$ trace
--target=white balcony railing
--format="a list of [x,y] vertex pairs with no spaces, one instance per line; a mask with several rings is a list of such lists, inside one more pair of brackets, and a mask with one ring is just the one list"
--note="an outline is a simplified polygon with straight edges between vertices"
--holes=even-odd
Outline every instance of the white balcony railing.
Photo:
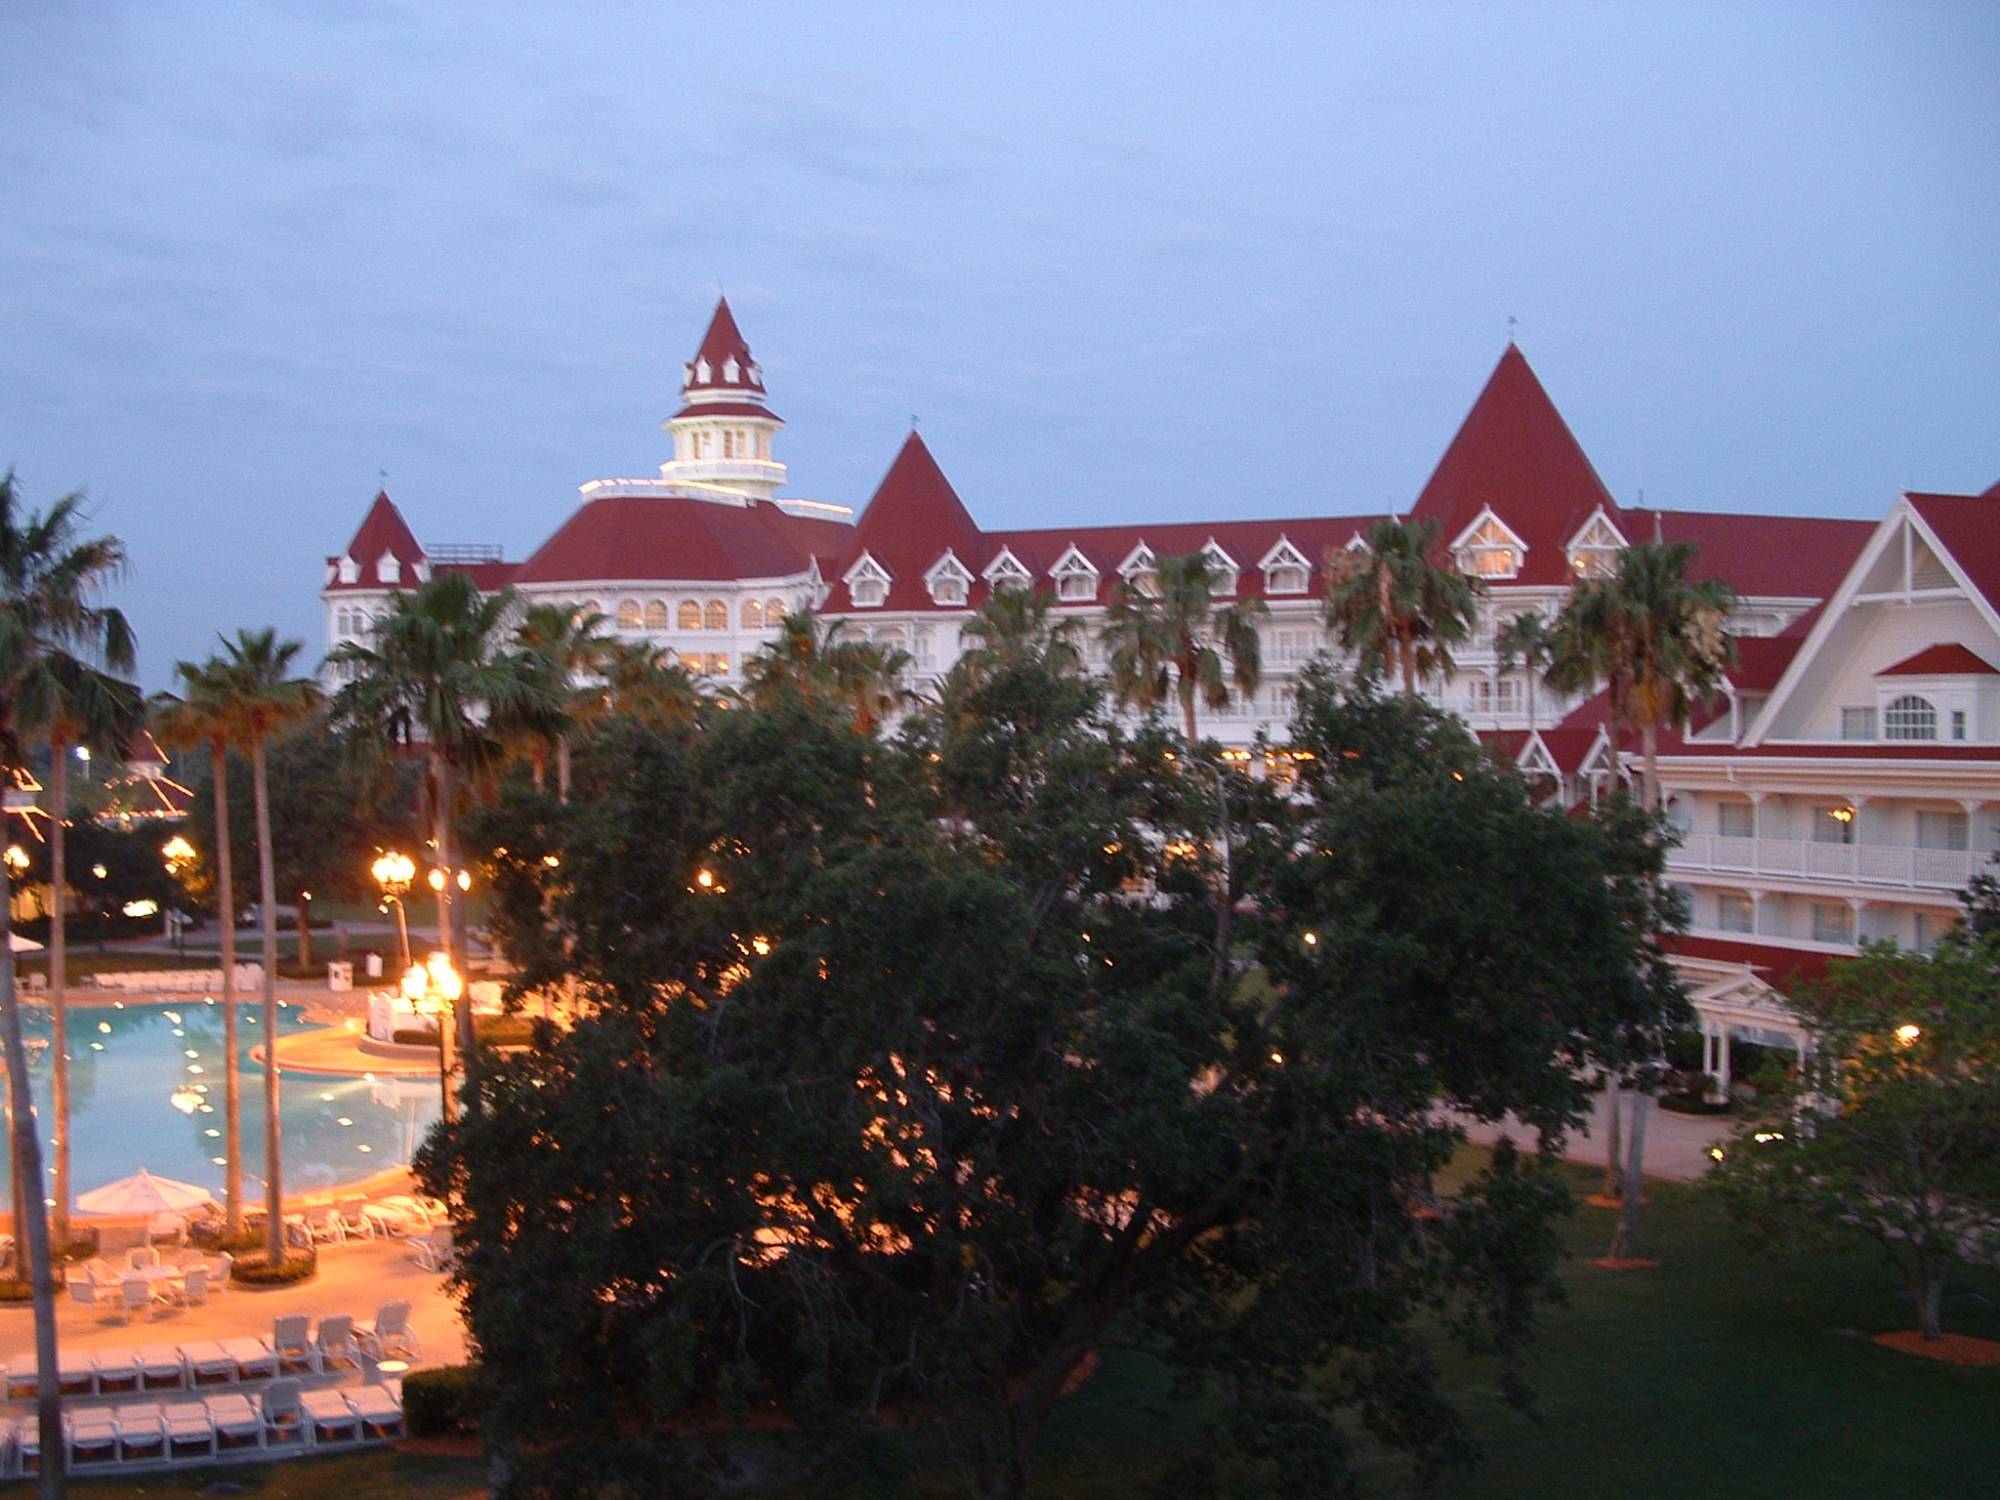
[[1669,854],[1669,869],[1786,877],[1902,887],[1958,889],[1989,856],[1968,851],[1862,844],[1847,845],[1812,841],[1699,834],[1686,834],[1682,845]]

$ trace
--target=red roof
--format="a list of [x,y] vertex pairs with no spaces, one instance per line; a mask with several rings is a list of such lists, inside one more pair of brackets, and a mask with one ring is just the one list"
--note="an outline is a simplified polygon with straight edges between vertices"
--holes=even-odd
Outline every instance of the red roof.
[[1628,541],[1651,541],[1657,527],[1661,541],[1692,543],[1700,549],[1689,571],[1695,580],[1720,579],[1745,596],[1826,599],[1836,590],[1878,525],[1873,521],[1711,512],[1628,510]]
[[1588,755],[1599,739],[1599,731],[1592,727],[1555,727],[1534,731],[1562,775],[1573,775],[1580,769]]
[[1663,939],[1663,945],[1669,953],[1692,958],[1746,965],[1768,982],[1789,982],[1812,981],[1823,977],[1833,963],[1841,960],[1839,955],[1772,944],[1668,933]]
[[987,561],[980,531],[919,434],[911,431],[857,522],[850,541],[827,577],[832,589],[826,608],[837,611],[850,607],[848,593],[839,577],[866,551],[890,573],[892,580],[885,607],[908,610],[934,608],[923,577],[949,547],[975,577]]
[[1574,577],[1566,555],[1567,544],[1600,506],[1629,541],[1639,541],[1520,350],[1510,343],[1412,509],[1415,517],[1437,519],[1443,545],[1454,542],[1488,506],[1528,548],[1516,584],[1568,584]]
[[[380,588],[384,586],[376,574],[376,565],[385,552],[393,556],[403,566],[403,581],[414,581],[413,567],[424,557],[423,551],[398,509],[383,490],[374,499],[359,528],[343,553],[360,566],[360,576],[354,583],[342,583],[336,574],[329,588]],[[329,558],[329,564],[336,564],[339,558]]]
[[2000,485],[1980,497],[1917,493],[1905,497],[1991,606],[2000,607],[2000,492]]
[[761,372],[736,324],[725,297],[719,300],[709,326],[694,357],[687,365],[684,391],[717,390],[764,391]]
[[1960,643],[1933,645],[1875,674],[1879,676],[1905,675],[1920,676],[1980,674],[1985,675],[2000,675],[2000,670]]
[[685,405],[668,420],[692,416],[750,417],[777,422],[782,422],[775,412],[765,405],[749,402],[715,401]]
[[1731,684],[1741,693],[1767,693],[1775,687],[1803,643],[1803,636],[1789,634],[1773,637],[1735,637],[1736,664],[1726,674]]
[[494,593],[511,584],[521,567],[519,563],[494,561],[475,563],[434,563],[434,572],[464,574],[481,593]]
[[845,524],[794,517],[766,501],[740,506],[684,497],[603,497],[584,504],[519,567],[512,580],[521,585],[551,583],[685,581],[715,582],[782,577],[805,572],[829,528],[845,533]]

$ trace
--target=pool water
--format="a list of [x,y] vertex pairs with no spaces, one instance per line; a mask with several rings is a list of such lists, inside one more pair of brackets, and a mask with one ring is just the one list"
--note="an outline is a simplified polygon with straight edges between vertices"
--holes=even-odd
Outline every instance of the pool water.
[[[197,997],[163,1003],[73,1005],[68,1009],[73,1192],[80,1193],[144,1169],[209,1188],[220,1198],[223,1187],[223,1014],[220,1004]],[[324,1188],[406,1163],[440,1114],[436,1078],[349,1078],[282,1071],[280,1085],[284,1184],[287,1194]],[[239,1002],[240,1096],[245,1196],[254,1205],[263,1196],[265,1072],[249,1053],[263,1039],[261,1004]],[[32,1084],[48,1164],[51,1017],[44,1006],[23,1008]],[[280,1005],[280,1034],[312,1029],[294,1005]]]

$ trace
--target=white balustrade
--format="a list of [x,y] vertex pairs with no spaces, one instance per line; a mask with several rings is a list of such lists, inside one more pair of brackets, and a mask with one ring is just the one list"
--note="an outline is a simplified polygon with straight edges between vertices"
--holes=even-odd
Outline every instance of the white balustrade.
[[1841,844],[1812,841],[1691,834],[1669,856],[1669,868],[1751,875],[1786,876],[1892,886],[1955,889],[1962,887],[1988,855],[1966,851],[1869,844]]

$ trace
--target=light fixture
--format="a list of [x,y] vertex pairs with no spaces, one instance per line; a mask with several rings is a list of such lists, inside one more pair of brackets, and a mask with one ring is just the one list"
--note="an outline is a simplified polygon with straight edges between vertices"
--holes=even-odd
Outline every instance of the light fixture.
[[1906,1023],[1896,1028],[1894,1034],[1899,1044],[1906,1046],[1913,1044],[1922,1034],[1920,1027],[1910,1023]]

